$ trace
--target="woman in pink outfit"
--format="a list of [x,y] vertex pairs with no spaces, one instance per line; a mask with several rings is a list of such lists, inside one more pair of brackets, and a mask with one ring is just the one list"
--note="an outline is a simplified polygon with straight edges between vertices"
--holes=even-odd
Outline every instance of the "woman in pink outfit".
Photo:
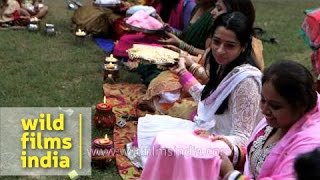
[[[310,72],[303,66],[293,61],[279,61],[265,70],[262,79],[261,111],[266,116],[258,125],[255,129],[250,141],[245,150],[234,145],[233,151],[233,155],[229,158],[233,160],[233,164],[224,154],[220,154],[223,160],[221,167],[220,175],[226,179],[234,180],[237,179],[257,179],[261,180],[282,179],[296,179],[294,168],[294,163],[295,159],[299,154],[308,152],[320,146],[320,136],[319,132],[320,126],[320,99],[314,87],[314,81]],[[244,159],[245,161],[245,166],[243,174],[238,171],[234,170],[234,165],[240,167]]]

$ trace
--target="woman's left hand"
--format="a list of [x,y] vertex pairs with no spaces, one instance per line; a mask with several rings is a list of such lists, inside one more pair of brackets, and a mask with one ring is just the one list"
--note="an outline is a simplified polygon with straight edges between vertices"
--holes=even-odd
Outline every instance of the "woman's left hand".
[[178,53],[180,53],[181,50],[177,47],[173,45],[163,45],[163,47],[174,51]]
[[228,156],[222,152],[219,155],[222,161],[221,163],[220,170],[220,176],[223,177],[227,174],[233,171],[234,169],[233,165]]

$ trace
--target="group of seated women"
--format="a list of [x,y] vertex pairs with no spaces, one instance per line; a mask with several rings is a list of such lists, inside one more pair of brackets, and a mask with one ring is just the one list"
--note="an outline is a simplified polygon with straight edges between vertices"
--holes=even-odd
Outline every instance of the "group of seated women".
[[[295,160],[300,154],[307,153],[320,146],[320,137],[317,132],[320,125],[320,104],[311,73],[303,66],[294,61],[286,60],[280,60],[264,69],[261,42],[253,37],[253,27],[255,16],[254,8],[250,0],[219,0],[215,2],[208,0],[198,0],[187,25],[182,19],[173,19],[169,17],[175,13],[161,12],[162,8],[178,8],[182,14],[185,1],[176,1],[174,6],[162,6],[160,1],[160,6],[156,6],[157,11],[163,22],[167,23],[173,27],[171,31],[166,33],[166,37],[153,38],[149,42],[158,44],[164,47],[172,49],[180,53],[178,64],[167,71],[159,71],[150,81],[145,100],[151,102],[159,115],[149,115],[139,118],[137,132],[138,147],[140,151],[140,157],[144,168],[140,179],[209,179],[208,175],[213,179],[293,179],[297,177],[295,170],[299,163]],[[129,48],[135,43],[145,43],[148,38],[146,34],[129,34],[121,37],[118,46],[126,45],[123,47],[116,47],[119,56],[127,56],[122,51]],[[200,155],[195,152],[199,149],[208,147],[215,149],[218,154]],[[182,106],[186,99],[192,101],[194,106]],[[197,147],[187,153],[180,150],[186,147]],[[160,149],[162,153],[153,151]],[[145,65],[137,64],[138,68]],[[210,3],[212,8],[207,8]],[[192,140],[188,141],[189,136]]]
[[[252,59],[251,34],[251,27],[247,17],[239,12],[231,12],[219,16],[215,19],[212,29],[212,36],[211,47],[207,61],[209,67],[208,80],[205,85],[201,85],[193,75],[187,70],[184,56],[180,57],[178,66],[170,69],[172,73],[177,74],[182,85],[192,96],[198,104],[196,113],[192,121],[161,115],[149,115],[138,120],[138,145],[142,152],[148,149],[153,152],[141,154],[144,169],[142,173],[141,179],[207,179],[209,174],[213,180],[221,177],[227,179],[295,179],[297,175],[294,169],[295,159],[301,154],[306,153],[320,146],[320,137],[317,132],[320,126],[320,105],[319,96],[315,90],[313,77],[308,69],[296,62],[287,60],[280,60],[266,68],[262,74]],[[206,139],[208,143],[215,144],[217,152],[221,150],[220,155],[199,155],[197,151],[185,151],[181,154],[181,149],[190,147],[207,148],[202,140],[195,139],[188,141],[189,134],[195,134],[195,129],[201,129],[207,131],[208,135],[199,137]],[[232,152],[226,155],[220,145],[222,140]],[[260,120],[260,113],[265,116]],[[161,153],[153,151],[161,149]]]

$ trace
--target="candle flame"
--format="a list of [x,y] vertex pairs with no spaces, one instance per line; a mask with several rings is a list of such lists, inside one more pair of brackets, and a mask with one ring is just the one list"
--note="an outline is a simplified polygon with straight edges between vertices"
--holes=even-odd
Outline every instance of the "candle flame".
[[104,139],[107,140],[108,140],[108,135],[106,133]]
[[104,96],[103,103],[106,103],[106,96]]

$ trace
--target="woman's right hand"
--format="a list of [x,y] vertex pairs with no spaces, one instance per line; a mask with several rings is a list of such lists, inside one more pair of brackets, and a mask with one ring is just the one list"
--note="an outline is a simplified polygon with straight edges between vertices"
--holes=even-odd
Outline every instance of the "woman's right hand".
[[179,61],[178,61],[177,65],[169,69],[172,73],[179,75],[184,72],[187,71],[185,63],[185,58],[183,57],[179,57]]
[[194,56],[188,54],[187,56],[186,54],[185,61],[186,67],[190,67],[193,63],[196,63],[195,58],[198,58]]

